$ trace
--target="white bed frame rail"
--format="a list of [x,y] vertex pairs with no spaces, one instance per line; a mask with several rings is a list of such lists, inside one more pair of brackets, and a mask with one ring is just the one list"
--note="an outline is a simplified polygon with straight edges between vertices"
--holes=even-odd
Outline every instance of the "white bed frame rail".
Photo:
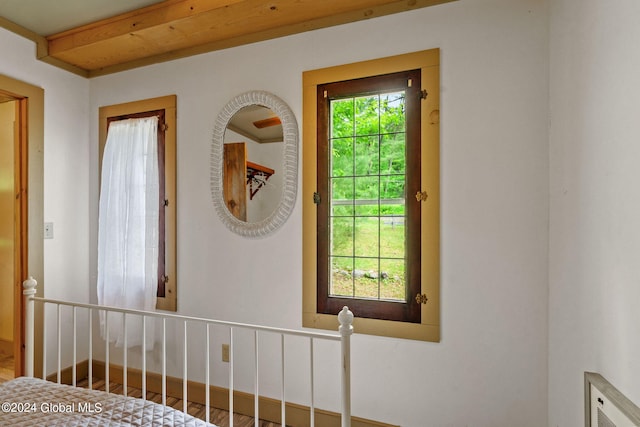
[[640,426],[640,408],[628,398],[599,373],[591,372],[584,372],[585,394],[585,427],[636,427]]
[[[346,306],[338,315],[339,325],[339,334],[317,333],[216,320],[165,313],[128,309],[91,304],[79,303],[35,297],[37,282],[31,277],[23,282],[23,294],[25,298],[26,313],[25,338],[25,376],[34,377],[34,322],[35,302],[57,306],[57,383],[61,382],[61,306],[72,307],[73,341],[72,385],[76,387],[77,342],[76,315],[79,308],[89,310],[88,340],[89,362],[93,360],[93,346],[92,315],[94,311],[107,313],[112,312],[142,316],[142,355],[146,354],[146,330],[144,326],[147,318],[160,318],[162,323],[162,403],[166,405],[167,392],[166,351],[166,319],[182,321],[184,326],[183,365],[183,412],[187,413],[187,374],[188,370],[187,347],[187,325],[195,323],[202,324],[206,326],[205,379],[205,393],[206,421],[209,422],[210,406],[210,326],[217,325],[228,327],[230,343],[229,366],[229,413],[233,414],[234,402],[233,329],[243,329],[253,331],[255,351],[254,398],[254,409],[255,425],[259,426],[258,336],[260,332],[280,333],[281,347],[281,424],[286,426],[285,407],[285,369],[284,344],[285,336],[308,337],[310,353],[309,367],[310,375],[310,426],[315,426],[314,373],[313,340],[341,341],[341,427],[351,427],[350,354],[350,337],[353,332],[353,314]],[[109,345],[105,345],[105,391],[109,392]],[[146,399],[146,357],[142,356],[142,396]],[[46,378],[46,324],[43,333],[43,378]],[[91,389],[93,377],[92,363],[88,363],[88,382]],[[126,349],[127,316],[123,316],[124,322],[124,348]],[[123,372],[127,373],[127,350],[123,354]],[[125,396],[127,392],[127,375],[123,375],[123,388]],[[233,427],[233,416],[230,416],[230,427]],[[108,322],[106,322],[106,336],[108,336]]]

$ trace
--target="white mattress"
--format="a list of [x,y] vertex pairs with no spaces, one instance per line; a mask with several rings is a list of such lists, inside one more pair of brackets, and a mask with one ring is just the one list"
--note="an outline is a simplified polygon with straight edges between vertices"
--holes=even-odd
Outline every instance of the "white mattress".
[[67,427],[88,426],[214,426],[194,417],[172,408],[140,399],[53,383],[39,379],[22,377],[0,385],[0,426],[63,426]]

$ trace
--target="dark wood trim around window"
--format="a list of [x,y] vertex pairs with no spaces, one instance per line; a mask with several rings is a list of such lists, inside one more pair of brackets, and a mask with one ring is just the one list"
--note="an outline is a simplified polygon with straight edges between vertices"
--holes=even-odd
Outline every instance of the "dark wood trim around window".
[[165,189],[166,185],[165,172],[165,132],[166,128],[165,117],[165,109],[116,116],[106,118],[108,127],[112,122],[129,119],[142,118],[157,116],[158,120],[157,138],[158,150],[159,191],[159,231],[158,235],[159,239],[158,246],[158,274],[157,297],[166,297],[166,278],[165,264],[166,256],[166,241],[165,237],[166,221],[166,196]]
[[[417,303],[415,297],[421,293],[421,274],[420,270],[421,250],[421,206],[414,196],[421,189],[421,69],[317,85],[317,190],[321,200],[317,207],[317,313],[334,314],[347,304],[360,317],[416,323],[421,323],[421,305]],[[406,301],[391,301],[333,296],[329,294],[331,263],[329,258],[331,197],[329,185],[330,164],[329,137],[329,100],[365,95],[390,92],[392,91],[405,91],[406,99],[406,148],[405,217]]]

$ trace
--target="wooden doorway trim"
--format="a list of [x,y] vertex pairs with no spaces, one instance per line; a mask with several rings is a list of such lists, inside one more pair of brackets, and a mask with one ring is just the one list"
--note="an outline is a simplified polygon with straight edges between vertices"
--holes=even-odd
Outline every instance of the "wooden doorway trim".
[[[24,375],[24,303],[22,293],[22,281],[31,276],[38,280],[37,296],[44,296],[44,276],[43,210],[44,180],[44,89],[0,74],[0,94],[16,99],[16,120],[18,124],[15,137],[16,195],[15,213],[16,217],[15,252],[17,259],[15,263],[14,298],[14,359],[16,375]],[[43,319],[42,308],[37,306],[35,313],[36,334],[35,339],[35,375],[40,377],[42,370],[42,327]]]
[[14,232],[14,365],[16,377],[25,373],[24,361],[24,350],[23,339],[25,335],[24,326],[24,302],[22,296],[22,279],[28,277],[28,169],[28,98],[16,99],[14,135],[14,166],[15,192],[16,196],[14,208],[15,227]]

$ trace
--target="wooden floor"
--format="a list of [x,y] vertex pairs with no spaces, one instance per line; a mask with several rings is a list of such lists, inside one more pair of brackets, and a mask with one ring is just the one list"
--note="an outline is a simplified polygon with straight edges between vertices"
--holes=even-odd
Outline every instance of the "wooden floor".
[[[215,408],[210,410],[210,417],[209,422],[221,427],[229,427],[229,412]],[[189,402],[187,408],[188,414],[201,419],[205,420],[206,409],[204,405],[196,403]],[[234,414],[233,422],[235,427],[254,427],[254,418],[238,414]],[[183,410],[183,400],[167,396],[167,405],[179,410]],[[157,403],[162,403],[162,395],[157,393],[147,392],[147,400]],[[117,383],[111,382],[109,388],[111,393],[119,394],[123,394],[123,386]],[[127,391],[127,396],[142,398],[142,391],[128,386]],[[105,382],[102,380],[94,379],[93,384],[93,389],[105,391]],[[281,424],[260,420],[259,427],[279,427]],[[88,387],[88,381],[86,379],[78,383],[78,387]]]
[[8,381],[14,378],[14,365],[13,356],[0,353],[0,383]]

